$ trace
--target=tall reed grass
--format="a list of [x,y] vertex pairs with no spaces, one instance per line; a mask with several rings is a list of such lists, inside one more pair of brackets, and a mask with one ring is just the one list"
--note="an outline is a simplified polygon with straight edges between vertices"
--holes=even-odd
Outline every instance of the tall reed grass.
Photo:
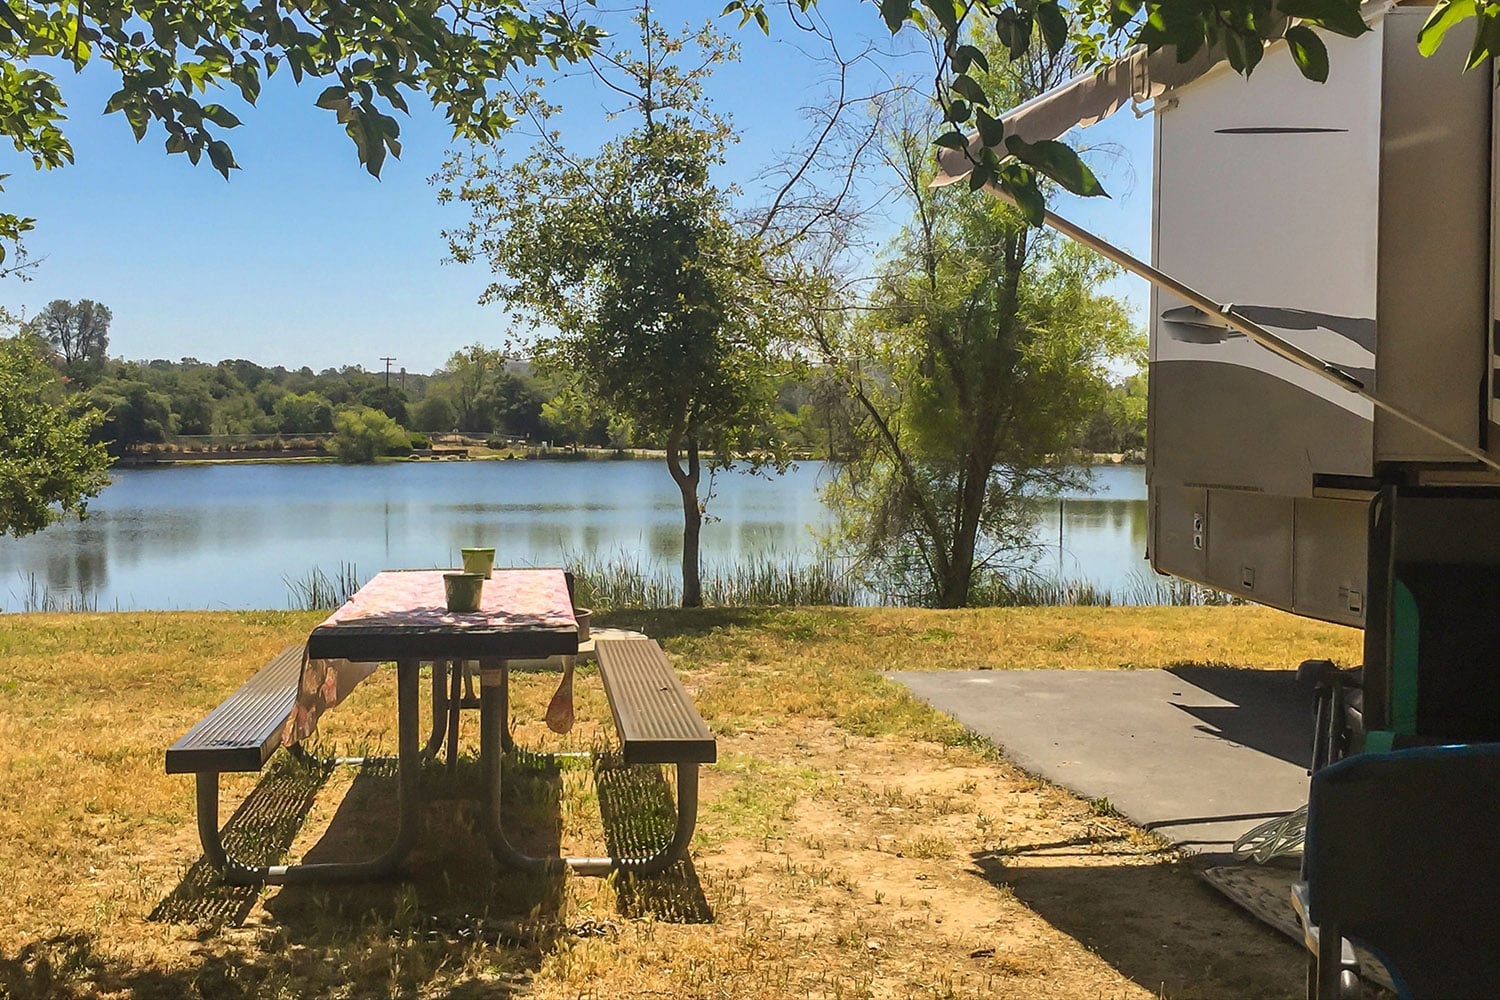
[[11,601],[23,612],[98,612],[98,595],[85,589],[53,591],[32,572],[19,574],[20,590],[10,590]]
[[[826,558],[811,562],[767,554],[733,564],[705,567],[701,580],[704,603],[711,606],[923,606],[928,603],[920,595],[902,594],[884,582],[865,580],[853,565]],[[1175,578],[1137,575],[1119,591],[1103,588],[1090,581],[1028,571],[988,575],[973,586],[970,607],[994,607],[1150,605],[1179,606],[1223,605],[1242,601],[1215,590]],[[602,557],[594,554],[572,554],[563,561],[576,578],[576,603],[599,610],[666,608],[680,604],[681,584],[678,567],[644,562],[633,556]]]
[[317,566],[300,578],[282,577],[289,591],[288,602],[291,610],[331,610],[343,605],[364,582],[353,563],[340,562],[334,574],[330,576]]

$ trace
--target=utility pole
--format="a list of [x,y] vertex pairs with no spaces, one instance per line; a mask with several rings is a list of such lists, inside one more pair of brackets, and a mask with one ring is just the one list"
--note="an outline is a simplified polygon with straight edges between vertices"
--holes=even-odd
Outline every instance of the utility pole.
[[379,359],[385,362],[385,387],[388,389],[390,385],[391,363],[397,359],[394,357],[383,357]]

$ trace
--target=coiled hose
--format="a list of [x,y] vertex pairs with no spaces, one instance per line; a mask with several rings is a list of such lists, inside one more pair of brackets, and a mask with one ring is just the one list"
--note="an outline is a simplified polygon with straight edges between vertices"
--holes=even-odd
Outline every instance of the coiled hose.
[[1274,858],[1301,853],[1303,847],[1308,807],[1304,805],[1288,814],[1257,825],[1237,839],[1233,848],[1234,856],[1241,860],[1252,860],[1260,864],[1268,863]]

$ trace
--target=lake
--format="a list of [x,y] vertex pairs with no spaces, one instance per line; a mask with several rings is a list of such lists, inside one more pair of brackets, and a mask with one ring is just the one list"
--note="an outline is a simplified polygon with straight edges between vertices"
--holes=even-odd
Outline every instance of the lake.
[[[352,563],[363,577],[383,568],[454,566],[462,546],[494,545],[499,565],[558,565],[587,554],[630,561],[645,568],[677,565],[681,551],[681,502],[661,461],[410,462],[363,466],[325,464],[189,465],[115,471],[113,483],[91,505],[86,520],[71,519],[23,539],[0,538],[0,606],[19,611],[43,592],[62,604],[80,598],[102,610],[289,607],[290,581]],[[1143,468],[1102,466],[1089,492],[1040,505],[1035,532],[1037,570],[1125,593],[1149,569],[1143,559],[1147,523]],[[823,463],[802,463],[783,476],[767,479],[732,473],[717,476],[702,539],[705,571],[759,555],[806,562],[816,558],[816,533],[830,523],[817,491],[831,472]]]

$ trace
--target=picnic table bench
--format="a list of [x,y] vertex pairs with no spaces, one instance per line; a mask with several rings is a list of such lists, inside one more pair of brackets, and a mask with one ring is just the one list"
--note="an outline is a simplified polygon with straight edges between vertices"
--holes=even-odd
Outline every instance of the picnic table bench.
[[[193,773],[197,781],[197,826],[205,857],[232,882],[349,880],[392,873],[417,839],[416,810],[408,807],[417,790],[416,769],[420,757],[433,757],[463,704],[444,683],[451,670],[455,680],[462,671],[461,660],[432,660],[433,729],[426,748],[416,752],[416,661],[400,662],[400,783],[403,819],[394,845],[376,860],[357,863],[257,866],[243,864],[226,855],[219,828],[219,774],[261,770],[282,742],[301,687],[307,647],[299,644],[286,647],[166,751],[166,773]],[[660,646],[649,638],[600,640],[597,647],[599,669],[626,764],[674,764],[677,778],[676,822],[671,842],[647,857],[532,858],[515,851],[506,839],[499,820],[500,757],[508,745],[508,673],[504,659],[482,659],[481,759],[486,817],[481,829],[500,862],[518,868],[551,868],[562,864],[584,874],[602,874],[615,869],[650,875],[668,868],[685,854],[697,821],[699,764],[716,761],[716,743]],[[288,750],[306,756],[294,742]],[[367,758],[353,758],[340,762],[361,763]]]

